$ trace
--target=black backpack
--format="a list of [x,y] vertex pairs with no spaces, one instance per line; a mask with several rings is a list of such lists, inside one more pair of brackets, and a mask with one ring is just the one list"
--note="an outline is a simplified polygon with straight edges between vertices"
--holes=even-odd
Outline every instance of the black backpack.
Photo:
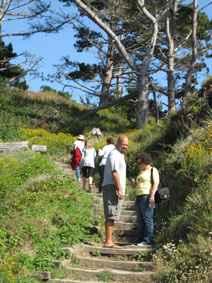
[[[155,203],[159,205],[166,203],[168,203],[170,198],[170,193],[169,188],[165,187],[158,189],[155,194]],[[151,183],[153,187],[153,168],[151,168]]]

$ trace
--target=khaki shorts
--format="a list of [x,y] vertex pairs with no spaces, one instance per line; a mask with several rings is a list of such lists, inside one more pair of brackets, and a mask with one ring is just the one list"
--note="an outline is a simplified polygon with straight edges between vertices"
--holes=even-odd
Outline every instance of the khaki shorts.
[[119,220],[120,218],[121,210],[123,202],[123,200],[119,200],[118,198],[116,186],[111,184],[112,185],[109,185],[103,186],[103,195],[104,211],[105,219]]

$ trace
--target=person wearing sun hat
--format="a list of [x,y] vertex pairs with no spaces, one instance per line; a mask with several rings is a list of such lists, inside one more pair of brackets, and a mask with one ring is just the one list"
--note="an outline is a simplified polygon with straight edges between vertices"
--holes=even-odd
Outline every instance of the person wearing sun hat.
[[74,147],[72,159],[71,164],[72,169],[75,170],[76,170],[77,180],[80,181],[80,164],[82,156],[82,152],[84,148],[84,137],[83,135],[79,135],[77,139],[78,140],[74,142]]

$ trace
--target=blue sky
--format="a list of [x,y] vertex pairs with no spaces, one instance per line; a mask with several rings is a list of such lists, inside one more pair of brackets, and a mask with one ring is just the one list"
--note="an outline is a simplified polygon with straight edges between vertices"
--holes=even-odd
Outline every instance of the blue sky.
[[[11,42],[13,45],[14,52],[19,53],[26,51],[38,57],[42,57],[43,60],[39,67],[38,71],[44,73],[44,75],[51,74],[54,72],[53,64],[59,63],[62,56],[69,55],[72,61],[73,60],[89,63],[92,63],[95,59],[93,54],[78,53],[73,46],[74,42],[75,42],[74,33],[69,25],[57,34],[35,34],[30,38],[25,40],[19,37],[2,38],[7,43]],[[29,75],[26,76],[27,84],[31,87],[28,89],[37,93],[42,85],[48,85],[57,90],[62,90],[62,86],[55,83],[50,83],[42,80],[38,78],[34,79]],[[14,30],[26,30],[26,23],[19,22],[19,24],[12,24],[6,28]],[[212,5],[209,5],[204,11],[211,20],[212,18]],[[199,0],[199,7],[201,8],[212,1],[206,0]],[[61,5],[58,1],[54,0],[55,9]],[[79,98],[76,91],[72,99],[78,100]],[[198,78],[200,83],[206,78],[203,75]],[[212,62],[212,59],[209,59],[208,61],[209,69]],[[68,88],[64,90],[72,93]],[[190,1],[184,1],[187,2],[192,2]]]

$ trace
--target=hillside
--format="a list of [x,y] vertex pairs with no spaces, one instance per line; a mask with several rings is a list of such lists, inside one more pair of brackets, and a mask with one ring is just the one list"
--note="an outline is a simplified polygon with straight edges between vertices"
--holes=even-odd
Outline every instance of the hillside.
[[[39,138],[39,143],[44,144],[48,142],[48,154],[41,155],[28,152],[9,155],[0,154],[0,194],[1,198],[0,215],[1,219],[0,250],[1,259],[0,266],[0,282],[37,282],[29,279],[31,270],[41,269],[50,270],[52,258],[66,258],[65,254],[58,253],[60,246],[71,245],[92,237],[93,241],[102,241],[101,237],[92,227],[96,225],[96,219],[91,218],[91,204],[84,192],[77,186],[75,179],[71,179],[57,170],[52,161],[56,152],[60,154],[57,158],[63,158],[61,154],[67,154],[69,148],[79,133],[88,136],[92,127],[100,127],[104,134],[104,138],[91,137],[96,149],[104,146],[106,136],[117,137],[121,132],[129,137],[130,145],[126,155],[126,159],[128,167],[128,177],[135,177],[137,173],[135,158],[138,153],[147,152],[151,154],[153,159],[153,165],[159,169],[162,183],[170,188],[171,193],[170,210],[165,206],[155,210],[155,223],[156,223],[154,260],[158,274],[158,282],[211,282],[212,268],[212,240],[210,234],[212,230],[212,208],[211,204],[212,194],[212,125],[210,113],[204,101],[193,95],[187,103],[186,109],[179,111],[168,119],[164,119],[157,125],[151,116],[149,125],[145,126],[140,130],[133,129],[133,117],[130,124],[129,118],[120,106],[117,111],[105,110],[91,118],[75,123],[75,120],[86,108],[73,102],[56,102],[55,97],[42,100],[43,94],[36,95],[23,94],[13,90],[1,91],[1,134],[0,139],[4,141],[15,140],[29,140],[30,144]],[[134,191],[128,183],[127,188],[127,195],[128,199],[134,199]],[[96,170],[94,181],[98,181],[98,171]]]
[[65,98],[54,93],[46,92],[35,93],[31,92],[24,92],[15,88],[1,88],[0,93],[0,139],[5,140],[14,140],[20,136],[19,127],[22,127],[34,129],[42,128],[52,133],[57,133],[61,132],[65,133],[69,133],[76,136],[82,132],[89,134],[89,133],[93,127],[99,128],[103,131],[108,131],[112,133],[126,131],[131,128],[133,128],[135,122],[128,120],[127,114],[124,113],[122,108],[114,107],[109,110],[104,110],[97,112],[99,113],[84,120],[80,118],[89,108],[75,102],[76,101],[65,99]]

